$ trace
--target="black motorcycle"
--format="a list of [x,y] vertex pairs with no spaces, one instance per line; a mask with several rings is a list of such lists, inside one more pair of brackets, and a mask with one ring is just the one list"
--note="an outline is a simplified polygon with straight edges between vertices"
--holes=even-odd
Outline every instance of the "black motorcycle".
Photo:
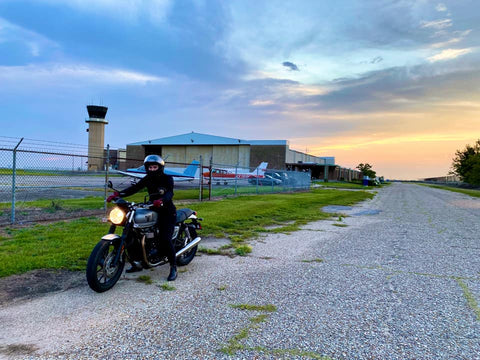
[[[145,201],[141,203],[128,202],[120,197],[113,201],[116,205],[110,212],[108,221],[112,224],[109,231],[94,248],[88,259],[86,275],[89,286],[96,292],[105,292],[114,286],[120,277],[127,259],[137,267],[149,268],[159,266],[168,263],[166,254],[162,249],[164,244],[159,244],[157,221],[158,213],[151,209],[152,203]],[[177,210],[177,217],[172,238],[176,253],[176,262],[179,267],[189,264],[195,256],[201,238],[197,236],[197,230],[202,228],[195,211],[187,208]],[[122,235],[115,234],[116,226],[123,226]],[[112,188],[111,182],[108,186]]]

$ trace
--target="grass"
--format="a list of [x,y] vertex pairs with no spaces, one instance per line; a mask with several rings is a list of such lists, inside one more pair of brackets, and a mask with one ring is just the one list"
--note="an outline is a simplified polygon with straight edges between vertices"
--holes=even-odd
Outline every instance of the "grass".
[[263,305],[242,304],[231,304],[230,306],[233,308],[242,310],[253,311],[259,311],[274,312],[277,310],[276,306],[271,304]]
[[[302,225],[312,221],[329,218],[332,214],[322,213],[321,208],[327,205],[349,205],[373,197],[371,193],[359,191],[326,190],[322,189],[302,193],[243,196],[215,202],[206,202],[182,205],[195,209],[204,220],[201,236],[226,237],[232,241],[233,248],[245,254],[250,250],[245,241],[267,231],[266,226],[293,222],[283,228],[275,229],[270,231],[295,231]],[[23,273],[36,269],[53,269],[84,270],[89,255],[94,246],[108,230],[109,226],[93,216],[69,221],[63,221],[47,224],[39,224],[23,228],[7,227],[0,232],[0,277]],[[67,207],[69,203],[65,200],[60,206]],[[52,206],[51,199],[48,205]]]
[[465,189],[454,187],[440,185],[422,184],[418,184],[420,185],[439,189],[446,190],[450,191],[465,194],[474,197],[480,197],[480,190],[470,189]]
[[160,285],[157,285],[164,291],[173,291],[177,289],[173,286],[168,284],[168,283],[164,283]]
[[141,282],[149,285],[150,284],[154,283],[153,282],[150,276],[146,275],[140,275],[136,280],[137,282]]

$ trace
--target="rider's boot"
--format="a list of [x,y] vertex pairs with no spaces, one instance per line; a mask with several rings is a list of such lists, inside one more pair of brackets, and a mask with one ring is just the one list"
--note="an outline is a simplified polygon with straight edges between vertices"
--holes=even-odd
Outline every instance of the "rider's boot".
[[170,273],[167,279],[167,281],[174,281],[177,277],[177,269],[175,265],[170,267]]

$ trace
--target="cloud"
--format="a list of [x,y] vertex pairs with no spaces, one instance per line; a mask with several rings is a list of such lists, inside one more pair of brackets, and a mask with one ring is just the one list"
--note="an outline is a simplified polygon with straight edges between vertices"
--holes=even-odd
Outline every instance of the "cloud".
[[451,19],[442,19],[444,20],[426,21],[422,22],[421,28],[432,28],[440,30],[447,28],[452,26],[452,22]]
[[464,49],[446,49],[435,55],[431,56],[426,59],[430,61],[430,62],[434,62],[448,60],[454,59],[458,57],[472,52],[474,50],[471,48],[466,48]]
[[292,71],[299,71],[299,69],[297,65],[291,62],[290,62],[286,61],[288,62],[283,62],[282,65],[288,68]]
[[17,46],[23,46],[31,56],[36,57],[40,56],[44,50],[51,50],[60,48],[58,44],[42,35],[14,24],[0,17],[0,44],[4,44],[9,43],[14,44]]
[[166,82],[166,79],[152,75],[142,73],[123,69],[107,68],[98,68],[90,66],[73,64],[69,65],[63,65],[51,64],[49,65],[6,66],[0,66],[0,79],[15,81],[21,83],[27,82],[31,84],[47,84],[74,85],[80,82],[119,84],[137,84],[144,85],[148,83],[153,83]]
[[443,12],[447,11],[447,7],[442,3],[440,3],[434,8],[439,12]]
[[142,0],[36,0],[39,2],[62,6],[67,6],[84,12],[93,13],[97,15],[100,13],[104,16],[131,21],[136,21],[142,18],[148,18],[153,22],[163,22],[168,15],[172,5],[172,0],[150,0],[146,1]]

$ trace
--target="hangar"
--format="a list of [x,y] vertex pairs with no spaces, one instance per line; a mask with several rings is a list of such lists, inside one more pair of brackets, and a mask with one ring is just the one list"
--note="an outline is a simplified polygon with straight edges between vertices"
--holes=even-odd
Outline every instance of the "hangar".
[[[194,160],[200,160],[200,155],[207,166],[211,158],[212,163],[218,165],[226,165],[253,168],[263,161],[269,162],[268,169],[285,169],[301,171],[310,171],[313,177],[328,180],[340,180],[341,176],[347,180],[355,177],[355,171],[349,169],[343,169],[335,164],[335,157],[319,157],[290,149],[288,140],[248,140],[191,132],[189,133],[149,140],[127,144],[125,160],[122,164],[125,169],[141,166],[145,156],[151,154],[159,154],[171,165],[177,164],[183,166]],[[348,176],[343,173],[348,170]]]
[[269,168],[284,169],[288,163],[310,162],[324,164],[326,158],[317,157],[290,149],[288,140],[246,140],[192,132],[184,134],[128,144],[126,148],[127,167],[138,166],[138,159],[142,159],[148,154],[159,154],[170,163],[189,163],[202,157],[206,163],[211,159],[214,164],[237,165],[241,167],[254,167],[263,161],[269,162]]

